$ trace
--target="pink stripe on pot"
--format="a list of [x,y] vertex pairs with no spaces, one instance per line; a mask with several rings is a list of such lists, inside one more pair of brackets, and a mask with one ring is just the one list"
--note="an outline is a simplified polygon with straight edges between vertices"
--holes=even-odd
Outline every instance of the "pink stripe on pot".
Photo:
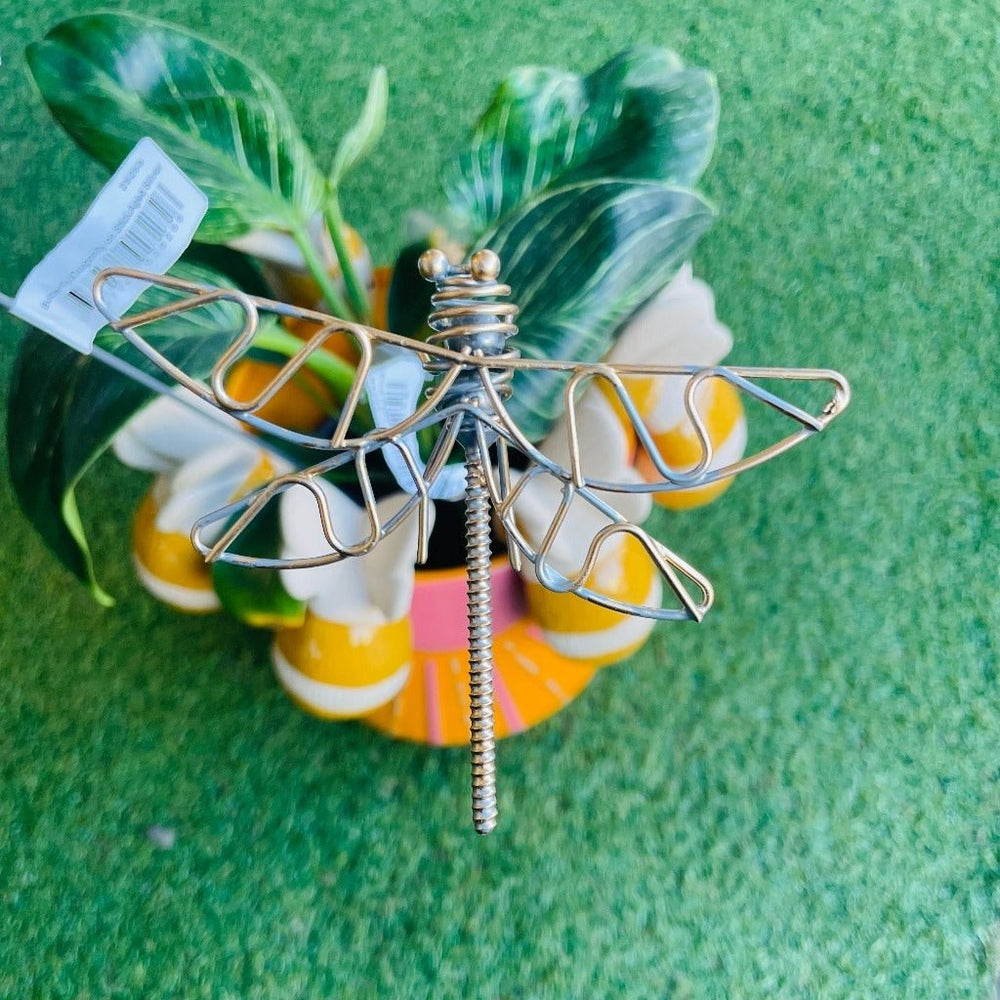
[[502,712],[507,723],[508,733],[512,734],[524,731],[526,726],[503,679],[502,674],[499,670],[494,669],[494,696],[497,704]]
[[441,714],[440,697],[438,686],[437,665],[433,660],[427,659],[424,663],[425,699],[429,742],[433,745],[442,746],[444,742]]
[[[466,580],[464,567],[452,570],[432,571],[417,571],[410,616],[414,634],[414,648],[422,652],[432,653],[465,649],[468,641],[466,606]],[[502,632],[525,615],[525,604],[520,581],[505,558],[497,558],[491,564],[494,633]]]

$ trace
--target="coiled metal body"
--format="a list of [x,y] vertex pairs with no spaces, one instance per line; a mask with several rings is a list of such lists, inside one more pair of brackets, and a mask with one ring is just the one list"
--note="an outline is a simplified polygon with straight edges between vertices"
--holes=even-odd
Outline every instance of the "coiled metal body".
[[[470,715],[470,742],[472,769],[472,808],[475,831],[488,834],[497,825],[492,636],[492,601],[490,579],[490,502],[484,466],[489,462],[490,435],[484,436],[475,419],[466,414],[456,437],[466,452],[466,487],[465,496]],[[420,274],[437,285],[432,300],[435,310],[427,320],[434,333],[427,340],[456,352],[507,360],[520,356],[506,344],[518,331],[512,321],[518,310],[513,304],[502,300],[510,294],[510,287],[497,282],[500,260],[488,249],[473,254],[468,268],[453,267],[442,252],[431,249],[420,258]],[[458,371],[440,404],[443,408],[458,403],[479,408],[491,408],[478,365]],[[510,396],[512,369],[488,369],[488,379],[502,400]],[[453,372],[455,365],[429,359],[424,367],[437,378]]]
[[[499,364],[520,357],[517,350],[508,348],[507,341],[518,332],[513,320],[519,309],[504,299],[510,295],[510,287],[497,281],[500,263],[495,254],[485,249],[473,255],[468,268],[451,266],[440,251],[430,250],[422,256],[420,266],[424,277],[435,282],[436,291],[431,300],[434,308],[427,321],[434,332],[427,341],[456,352],[497,358]],[[488,406],[479,368],[469,368],[459,373],[441,402],[442,408],[459,402],[482,407]],[[508,365],[489,370],[490,381],[501,399],[509,398],[513,371]],[[453,370],[453,363],[431,358],[424,363],[427,372],[439,377]],[[468,449],[473,439],[473,420],[467,419],[458,440]]]
[[477,832],[486,834],[495,828],[498,814],[496,789],[491,597],[489,532],[490,524],[490,504],[483,466],[478,457],[469,454],[466,465],[466,492],[467,588],[470,713],[470,741],[472,764],[472,805],[474,825]]

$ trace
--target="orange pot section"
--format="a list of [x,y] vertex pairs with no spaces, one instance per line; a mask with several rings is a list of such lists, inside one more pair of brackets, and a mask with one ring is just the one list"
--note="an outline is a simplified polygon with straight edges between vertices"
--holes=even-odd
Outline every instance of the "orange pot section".
[[[440,746],[467,745],[469,736],[468,654],[466,650],[465,569],[440,571],[418,572],[411,614],[413,626],[414,650],[409,678],[397,697],[365,718],[375,728],[393,737]],[[495,726],[498,737],[509,736],[536,725],[570,703],[589,683],[597,669],[592,662],[562,656],[546,641],[538,624],[530,620],[519,580],[505,559],[496,559],[492,567],[494,645]]]

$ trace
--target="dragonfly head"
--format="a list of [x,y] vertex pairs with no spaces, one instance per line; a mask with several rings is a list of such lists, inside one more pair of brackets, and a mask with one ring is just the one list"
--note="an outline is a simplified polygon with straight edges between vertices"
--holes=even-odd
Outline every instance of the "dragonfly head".
[[[507,341],[518,332],[513,320],[519,309],[507,300],[511,289],[498,281],[501,266],[499,257],[488,248],[474,252],[466,266],[453,265],[440,249],[430,249],[422,255],[418,264],[421,275],[437,287],[432,300],[434,309],[427,321],[434,332],[427,341],[459,354],[507,360],[518,356],[518,352],[507,347]],[[484,370],[481,365],[469,365],[460,371],[440,404],[442,408],[462,404],[491,412],[493,407],[483,382]],[[510,371],[499,365],[496,369],[487,369],[489,380],[501,400],[510,395]],[[429,372],[439,378],[461,362],[433,357],[425,365]],[[459,440],[465,444],[475,439],[475,416],[470,413]]]

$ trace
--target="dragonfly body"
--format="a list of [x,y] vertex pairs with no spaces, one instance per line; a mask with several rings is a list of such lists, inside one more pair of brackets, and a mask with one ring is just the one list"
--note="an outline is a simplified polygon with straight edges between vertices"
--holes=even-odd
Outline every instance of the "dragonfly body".
[[[497,821],[492,635],[492,600],[490,586],[490,499],[486,476],[490,447],[499,437],[494,431],[484,432],[467,407],[493,414],[493,403],[479,370],[462,368],[439,403],[443,409],[458,403],[463,410],[450,419],[457,421],[456,441],[465,451],[466,483],[465,492],[470,724],[470,747],[472,763],[472,810],[475,830],[481,834],[492,832]],[[480,250],[471,257],[469,269],[453,267],[440,250],[429,250],[420,258],[420,274],[437,285],[437,294],[431,299],[437,310],[428,318],[435,340],[449,350],[491,359],[509,358],[517,354],[508,350],[506,341],[518,331],[511,321],[518,311],[511,303],[493,301],[509,294],[509,287],[496,284],[501,264],[492,251]],[[499,368],[484,371],[502,399],[509,395],[509,372]],[[428,358],[424,366],[432,375],[441,372],[441,365]]]

